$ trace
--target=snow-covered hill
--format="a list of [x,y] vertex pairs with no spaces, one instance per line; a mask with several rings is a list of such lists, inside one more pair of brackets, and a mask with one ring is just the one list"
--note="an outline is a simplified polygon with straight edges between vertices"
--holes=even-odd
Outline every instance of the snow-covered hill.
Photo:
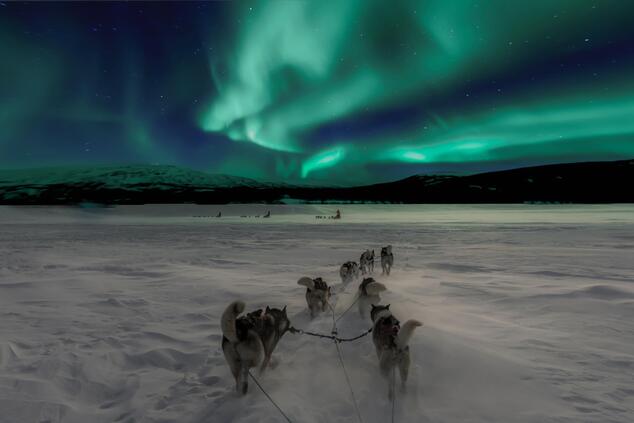
[[438,203],[442,204],[461,203],[634,203],[633,191],[624,186],[624,182],[634,179],[634,159],[625,161],[573,163],[531,167],[463,176],[437,175],[416,175],[399,181],[354,187],[276,184],[259,182],[252,179],[225,175],[214,175],[174,166],[125,166],[90,168],[58,168],[0,171],[0,204],[75,204],[87,202],[109,204],[184,203],[213,204],[242,203],[279,203],[291,199],[296,202],[340,202]]
[[18,185],[42,186],[60,184],[72,185],[95,184],[110,188],[127,188],[134,189],[140,187],[170,188],[174,186],[190,186],[214,188],[219,187],[234,187],[238,186],[257,187],[266,185],[252,179],[221,174],[210,174],[203,172],[170,165],[139,165],[137,166],[78,167],[58,167],[12,170],[0,170],[0,188]]
[[171,165],[138,165],[132,166],[83,167],[59,167],[13,170],[0,170],[0,197],[7,202],[23,201],[28,204],[32,200],[39,203],[75,203],[85,201],[102,202],[106,203],[131,202],[147,197],[148,202],[172,202],[168,199],[173,193],[176,198],[185,194],[193,197],[219,189],[259,189],[273,186],[252,179],[221,174],[211,174]]

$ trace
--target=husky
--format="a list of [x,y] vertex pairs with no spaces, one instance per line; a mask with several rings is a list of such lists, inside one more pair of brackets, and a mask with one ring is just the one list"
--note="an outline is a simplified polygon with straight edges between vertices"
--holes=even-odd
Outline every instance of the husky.
[[374,343],[379,361],[379,365],[382,376],[388,381],[388,398],[392,401],[394,394],[394,386],[396,383],[396,376],[391,377],[398,366],[401,382],[401,387],[404,391],[406,384],[410,363],[410,353],[408,343],[416,327],[422,326],[422,323],[416,320],[409,320],[401,327],[399,321],[392,314],[389,309],[390,305],[382,306],[372,305],[371,316],[374,323],[372,333]]
[[306,299],[311,318],[313,318],[320,312],[325,311],[332,293],[331,287],[328,286],[327,283],[320,278],[312,279],[308,277],[303,277],[298,280],[298,284],[306,287]]
[[385,246],[387,247],[382,247],[381,252],[381,259],[382,275],[389,275],[394,261],[394,257],[392,251],[392,245]]
[[245,303],[241,301],[233,301],[225,310],[221,318],[221,327],[223,335],[222,342],[222,348],[225,358],[236,381],[236,390],[243,395],[247,393],[249,368],[260,366],[260,373],[264,372],[271,359],[272,354],[282,336],[290,329],[290,323],[286,311],[286,306],[282,309],[266,307],[264,312],[260,309],[239,317],[245,308]]
[[386,286],[374,280],[376,279],[369,277],[371,278],[364,278],[362,282],[359,286],[358,295],[358,310],[361,318],[365,318],[367,309],[369,311],[371,305],[380,303],[380,298],[379,293],[386,290]]
[[364,275],[367,273],[373,273],[374,269],[374,259],[375,255],[374,250],[370,251],[369,249],[362,253],[360,258],[359,267],[360,265],[361,274]]
[[354,280],[358,279],[359,275],[359,267],[357,263],[352,261],[349,261],[341,265],[340,272],[340,276],[343,284],[346,284]]

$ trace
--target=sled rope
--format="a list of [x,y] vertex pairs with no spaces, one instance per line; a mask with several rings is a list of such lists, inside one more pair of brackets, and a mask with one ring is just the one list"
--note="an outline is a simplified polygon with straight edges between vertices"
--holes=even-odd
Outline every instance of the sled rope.
[[372,327],[366,331],[359,335],[351,338],[341,338],[337,337],[337,341],[341,343],[342,342],[349,342],[354,341],[363,337],[367,335],[372,332]]
[[337,331],[336,324],[352,307],[359,299],[358,294],[355,301],[341,314],[336,318],[334,316],[334,308],[329,302],[328,305],[332,314],[333,321],[333,325],[331,335],[320,334],[292,327],[288,328],[291,333],[296,333],[308,335],[316,337],[330,339],[338,343],[343,342],[349,342],[354,341],[363,337],[367,335],[372,332],[372,328],[371,328],[359,335],[351,338],[343,338],[339,337]]
[[269,400],[277,409],[287,422],[292,423],[290,419],[283,411],[260,384],[256,378],[253,375],[249,369],[249,375],[255,383]]
[[372,332],[372,328],[370,328],[359,335],[354,337],[348,338],[342,338],[337,336],[321,334],[294,328],[295,327],[290,327],[288,332],[308,335],[316,337],[329,339],[340,343],[343,342],[349,342],[354,341],[363,337],[367,335]]
[[[341,351],[339,346],[339,342],[335,338],[334,342],[338,355],[339,360],[344,373],[345,378],[350,391],[351,396],[357,417],[360,423],[363,423],[363,419],[362,419],[355,395],[346,369]],[[329,304],[332,315],[333,324],[332,331],[333,336],[337,336],[336,320],[335,317],[334,308]]]
[[[348,306],[344,312],[337,317],[335,317],[335,311],[333,305],[328,302],[328,307],[330,308],[332,319],[332,324],[331,335],[321,334],[302,330],[291,326],[288,330],[292,333],[298,333],[316,337],[329,339],[334,342],[337,352],[338,358],[342,368],[350,393],[353,403],[356,415],[360,423],[363,423],[363,421],[347,370],[344,362],[342,353],[339,344],[343,342],[350,342],[361,338],[372,332],[372,327],[357,336],[350,338],[342,338],[338,336],[337,323],[357,302],[359,299],[359,295],[357,295],[355,300]],[[394,409],[392,409],[392,422],[394,421],[393,417]],[[277,409],[283,414],[281,410],[276,404]]]
[[356,295],[356,299],[351,303],[345,311],[336,318],[336,321],[339,321],[358,301],[360,297],[358,296],[360,295]]
[[290,327],[289,330],[292,333],[296,333],[308,335],[321,338],[325,338],[333,340],[337,339],[338,338],[332,335],[328,335],[310,332],[311,331],[305,331],[301,329],[297,329],[293,327]]
[[391,418],[391,422],[394,423],[395,419],[395,414],[396,388],[396,384],[395,367],[393,367],[392,372],[392,379],[391,384],[392,382],[392,397]]
[[361,416],[353,389],[346,369],[340,349],[339,344],[335,341],[336,350],[337,348],[338,357],[344,373],[350,392],[353,402],[356,414],[359,422],[363,423],[363,420]]

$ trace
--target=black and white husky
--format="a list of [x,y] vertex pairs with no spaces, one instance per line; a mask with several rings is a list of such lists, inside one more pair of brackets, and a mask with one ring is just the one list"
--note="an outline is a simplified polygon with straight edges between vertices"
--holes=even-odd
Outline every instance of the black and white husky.
[[359,267],[357,263],[352,261],[349,261],[341,265],[340,272],[340,276],[343,284],[346,284],[354,280],[358,279],[359,275]]
[[373,340],[379,360],[379,365],[382,376],[388,381],[388,398],[391,400],[394,394],[394,386],[396,383],[395,368],[398,367],[400,376],[402,389],[405,389],[410,363],[410,352],[408,343],[416,327],[422,326],[422,323],[416,320],[409,320],[401,327],[399,322],[392,314],[389,309],[390,305],[383,306],[378,306],[372,305],[371,316],[374,323],[372,332]]
[[392,245],[385,246],[387,247],[382,247],[381,252],[381,260],[382,274],[390,276],[389,275],[394,262],[394,257],[392,251]]
[[272,353],[279,341],[289,328],[290,324],[285,307],[281,309],[267,307],[264,312],[260,309],[239,317],[245,308],[245,303],[241,301],[233,301],[225,310],[221,318],[221,327],[223,335],[222,342],[222,348],[225,358],[236,381],[236,390],[242,394],[246,394],[248,389],[248,373],[250,368],[260,366],[260,372],[264,371],[270,361]]
[[379,304],[381,300],[379,293],[386,290],[386,286],[374,280],[376,279],[369,277],[371,278],[364,278],[362,282],[359,286],[358,295],[358,310],[361,317],[365,319],[366,313],[370,309],[373,304]]
[[314,318],[319,313],[325,311],[332,293],[331,289],[323,279],[319,277],[314,279],[307,277],[303,277],[298,280],[298,284],[306,287],[306,299],[308,307],[310,311],[311,318]]
[[374,267],[374,259],[375,255],[374,250],[370,251],[369,249],[361,254],[359,265],[361,272],[364,276],[367,273],[373,273]]

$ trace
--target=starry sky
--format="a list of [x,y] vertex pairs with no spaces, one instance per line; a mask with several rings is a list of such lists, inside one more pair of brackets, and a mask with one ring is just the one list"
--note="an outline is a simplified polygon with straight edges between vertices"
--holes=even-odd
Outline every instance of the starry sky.
[[385,0],[245,1],[236,2],[90,2],[48,3],[0,2],[0,168],[81,165],[142,164],[172,164],[212,172],[277,181],[347,185],[392,180],[418,173],[470,173],[557,162],[630,159],[634,156],[634,2],[618,0],[558,0],[519,2],[504,0]]

